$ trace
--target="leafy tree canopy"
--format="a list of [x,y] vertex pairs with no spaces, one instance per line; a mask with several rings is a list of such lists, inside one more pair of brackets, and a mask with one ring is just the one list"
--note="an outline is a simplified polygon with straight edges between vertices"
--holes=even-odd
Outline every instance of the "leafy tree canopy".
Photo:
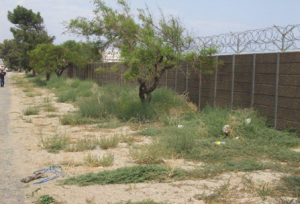
[[125,0],[118,0],[119,9],[114,9],[108,6],[101,0],[94,0],[95,7],[95,19],[89,20],[83,17],[79,17],[70,21],[67,27],[70,33],[86,36],[89,41],[93,41],[103,50],[113,47],[121,51],[122,64],[126,65],[129,69],[125,72],[124,77],[128,79],[137,79],[139,83],[139,96],[142,102],[151,102],[151,93],[157,88],[160,78],[166,70],[180,67],[180,63],[184,62],[189,62],[194,69],[201,69],[202,72],[211,72],[208,67],[217,65],[214,59],[208,57],[215,53],[216,49],[212,48],[206,49],[200,47],[196,37],[189,31],[185,27],[179,18],[172,16],[165,16],[161,10],[159,18],[157,20],[148,9],[138,9],[138,15],[134,16]]
[[35,13],[31,10],[29,10],[21,6],[17,6],[13,11],[14,12],[8,11],[7,17],[10,22],[16,26],[9,29],[12,32],[17,45],[21,51],[20,58],[20,66],[26,69],[30,70],[31,68],[29,64],[29,58],[27,52],[34,49],[38,44],[47,43],[52,43],[55,37],[53,36],[49,36],[43,24],[44,21],[39,12]]
[[33,50],[28,53],[30,60],[30,66],[32,66],[35,71],[40,72],[44,72],[48,74],[47,80],[49,80],[50,74],[53,72],[55,72],[59,78],[63,72],[67,67],[71,65],[75,65],[79,67],[83,67],[87,65],[90,61],[90,59],[84,51],[83,49],[88,49],[86,43],[77,43],[74,41],[67,41],[61,45],[45,44],[40,44]]
[[8,67],[16,69],[19,67],[20,55],[20,50],[17,45],[14,39],[10,39],[12,40],[4,40],[2,45],[1,43],[0,46],[0,59],[1,57],[4,61],[5,67]]

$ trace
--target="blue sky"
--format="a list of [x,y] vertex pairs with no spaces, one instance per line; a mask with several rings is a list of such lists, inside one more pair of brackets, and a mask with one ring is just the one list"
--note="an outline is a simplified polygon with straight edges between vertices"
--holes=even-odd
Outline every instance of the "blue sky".
[[[204,36],[217,35],[223,33],[233,32],[270,27],[274,25],[284,26],[291,24],[300,24],[300,0],[128,0],[134,12],[138,8],[144,8],[146,3],[154,14],[159,14],[157,8],[160,7],[165,14],[171,14],[180,17],[185,25],[199,36]],[[7,19],[7,12],[13,10],[17,5],[21,5],[36,12],[39,11],[44,19],[46,28],[49,34],[56,36],[55,44],[59,44],[69,39],[80,40],[84,40],[73,35],[63,35],[64,30],[63,21],[67,21],[78,16],[82,16],[92,18],[94,7],[92,1],[88,0],[0,0],[0,43],[4,40],[14,38],[8,29],[13,26]],[[116,1],[114,0],[106,0],[110,6],[114,6]]]

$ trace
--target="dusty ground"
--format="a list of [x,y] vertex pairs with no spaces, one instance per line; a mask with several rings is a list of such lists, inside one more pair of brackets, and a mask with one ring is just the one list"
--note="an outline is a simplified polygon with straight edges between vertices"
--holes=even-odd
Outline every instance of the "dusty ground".
[[[120,143],[117,148],[109,150],[102,150],[98,149],[92,150],[92,154],[103,155],[109,151],[114,153],[115,159],[113,166],[109,167],[89,167],[83,164],[83,157],[90,151],[82,152],[66,152],[62,151],[58,154],[49,153],[40,146],[39,136],[51,136],[57,133],[66,134],[74,140],[77,138],[90,138],[102,136],[111,137],[117,134],[121,134],[125,135],[134,132],[128,127],[117,128],[113,130],[109,129],[98,129],[95,125],[69,126],[62,126],[59,122],[58,117],[46,117],[50,114],[55,114],[59,116],[75,109],[72,104],[56,103],[56,96],[48,90],[34,88],[42,95],[33,97],[28,97],[22,88],[11,83],[4,87],[10,91],[10,104],[8,112],[10,137],[9,142],[1,142],[1,149],[1,153],[12,147],[14,148],[14,154],[6,154],[10,161],[13,161],[13,165],[1,161],[1,178],[5,177],[9,178],[10,172],[14,173],[12,182],[16,184],[11,189],[10,195],[14,196],[17,188],[18,190],[18,196],[24,199],[24,203],[33,203],[42,195],[50,195],[60,202],[73,204],[94,203],[115,203],[123,201],[142,201],[150,199],[157,202],[174,203],[205,203],[204,197],[199,195],[209,195],[216,192],[224,186],[228,189],[217,201],[221,203],[273,203],[277,202],[274,198],[268,197],[263,197],[257,193],[257,188],[262,188],[265,186],[274,186],[283,174],[269,171],[261,171],[249,173],[244,173],[240,172],[236,173],[224,174],[214,179],[194,181],[181,181],[166,183],[147,183],[120,185],[97,185],[85,187],[56,185],[56,180],[51,181],[41,184],[24,184],[19,181],[22,178],[32,175],[33,171],[46,168],[53,164],[59,164],[64,168],[65,177],[91,172],[116,169],[122,167],[135,165],[129,155],[129,146],[125,143]],[[57,111],[52,113],[41,111],[37,116],[23,116],[23,110],[29,106],[36,106],[44,103],[46,97],[50,98],[52,104],[57,107]],[[167,161],[167,165],[188,169],[192,169],[202,164],[178,160]],[[136,136],[135,143],[142,144],[152,142],[149,137]],[[1,107],[4,101],[3,90],[0,90],[1,97],[0,100]],[[1,141],[3,141],[8,134],[1,131]],[[12,75],[21,75],[18,73],[10,73],[7,78],[11,80]],[[5,188],[6,182],[1,182],[1,189]],[[253,188],[247,183],[250,179],[252,183]],[[20,201],[9,203],[22,203]],[[7,188],[5,192],[10,192]],[[36,193],[33,192],[40,188]]]

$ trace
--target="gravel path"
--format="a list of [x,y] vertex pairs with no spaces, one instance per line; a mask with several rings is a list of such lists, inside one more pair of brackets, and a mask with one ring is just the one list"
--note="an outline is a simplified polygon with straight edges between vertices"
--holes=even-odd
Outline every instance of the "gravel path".
[[22,191],[21,187],[25,186],[20,182],[20,178],[16,175],[19,167],[15,164],[14,160],[18,155],[18,146],[12,142],[13,135],[11,130],[9,129],[10,117],[9,118],[10,110],[10,78],[8,73],[6,78],[6,82],[5,87],[0,87],[0,165],[1,163],[0,170],[0,204],[19,204],[24,203],[25,196]]

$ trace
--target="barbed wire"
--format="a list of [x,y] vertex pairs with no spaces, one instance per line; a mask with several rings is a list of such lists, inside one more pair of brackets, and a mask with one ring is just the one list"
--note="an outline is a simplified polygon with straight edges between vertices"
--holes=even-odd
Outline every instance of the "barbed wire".
[[248,30],[248,31],[223,34],[213,36],[201,37],[198,38],[200,47],[216,47],[218,50],[218,54],[235,54],[248,53],[271,52],[283,52],[295,50],[300,50],[300,23],[295,25],[288,25],[284,27],[280,26],[274,26],[269,28],[252,30]]

